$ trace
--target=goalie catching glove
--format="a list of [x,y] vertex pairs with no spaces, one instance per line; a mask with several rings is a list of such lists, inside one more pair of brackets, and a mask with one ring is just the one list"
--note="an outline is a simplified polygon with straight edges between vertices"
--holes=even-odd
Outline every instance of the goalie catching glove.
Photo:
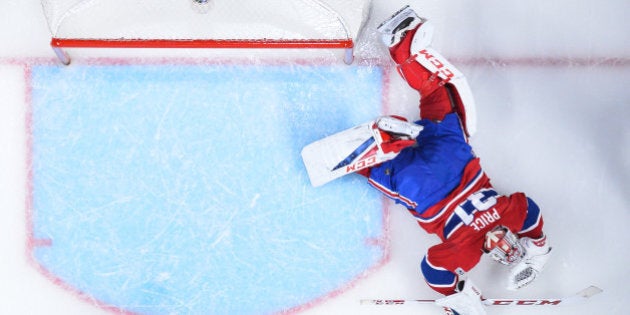
[[380,155],[385,156],[391,155],[395,156],[406,147],[416,144],[415,138],[419,135],[423,128],[422,126],[410,123],[404,118],[399,116],[382,116],[377,119],[372,126],[372,130],[377,147]]
[[537,239],[526,237],[519,239],[519,242],[524,249],[525,253],[520,262],[519,262],[511,269],[507,287],[510,290],[517,290],[533,282],[542,271],[550,256],[551,249],[545,235]]
[[486,234],[483,251],[488,254],[495,260],[505,265],[512,266],[508,280],[507,288],[510,290],[516,290],[525,286],[533,281],[543,269],[550,255],[551,249],[544,235],[537,239],[526,237],[519,238],[515,235],[507,228],[503,226],[497,226]]

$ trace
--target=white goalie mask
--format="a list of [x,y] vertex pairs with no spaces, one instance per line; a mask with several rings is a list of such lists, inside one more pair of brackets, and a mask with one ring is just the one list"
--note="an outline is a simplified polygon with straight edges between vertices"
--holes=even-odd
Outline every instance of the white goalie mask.
[[503,226],[498,226],[486,233],[483,249],[484,253],[488,254],[495,260],[505,265],[511,265],[520,261],[526,251],[520,243],[517,236],[514,234],[507,228]]

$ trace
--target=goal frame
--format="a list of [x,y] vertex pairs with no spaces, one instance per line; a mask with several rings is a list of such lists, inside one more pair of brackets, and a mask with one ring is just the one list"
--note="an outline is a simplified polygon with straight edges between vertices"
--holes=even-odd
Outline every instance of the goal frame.
[[342,39],[301,40],[271,39],[253,39],[249,40],[235,39],[234,40],[228,39],[86,39],[60,38],[52,37],[50,44],[57,58],[65,65],[69,65],[72,60],[64,48],[226,48],[239,49],[243,48],[256,49],[266,49],[270,48],[281,49],[309,48],[320,49],[344,49],[344,63],[351,64],[354,59],[354,42],[352,38]]

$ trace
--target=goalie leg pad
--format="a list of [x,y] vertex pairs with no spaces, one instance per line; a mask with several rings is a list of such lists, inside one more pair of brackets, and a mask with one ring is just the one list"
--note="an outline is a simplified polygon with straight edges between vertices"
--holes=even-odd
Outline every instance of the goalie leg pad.
[[440,306],[454,310],[457,314],[476,315],[487,315],[481,300],[481,292],[469,278],[463,284],[463,288],[459,293],[453,294],[437,300],[435,303]]
[[455,90],[453,94],[459,99],[454,100],[455,111],[459,114],[465,127],[468,136],[472,136],[476,131],[476,112],[475,103],[472,92],[463,74],[453,65],[449,62],[436,50],[429,46],[418,51],[411,50],[412,58],[425,69],[440,79],[437,85],[442,86],[449,84]]
[[433,23],[428,20],[424,20],[413,36],[411,43],[410,50],[410,54],[414,54],[414,52],[417,52],[430,46],[432,41],[434,31],[434,27]]
[[425,21],[418,16],[409,5],[406,5],[378,26],[377,29],[382,35],[382,42],[389,47],[392,47],[398,44],[408,31],[415,29],[420,24]]
[[472,93],[464,75],[452,64],[430,45],[434,26],[425,20],[418,29],[407,32],[406,36],[402,38],[400,44],[390,48],[391,57],[398,65],[398,72],[410,86],[419,92],[422,98],[428,97],[438,89],[446,85],[450,89],[449,94],[453,95],[453,107],[460,117],[468,136],[472,136],[476,131],[476,114],[475,103]]

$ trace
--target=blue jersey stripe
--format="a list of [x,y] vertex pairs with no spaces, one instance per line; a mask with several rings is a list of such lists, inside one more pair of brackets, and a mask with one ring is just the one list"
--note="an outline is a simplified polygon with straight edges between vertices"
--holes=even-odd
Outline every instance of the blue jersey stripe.
[[450,287],[455,285],[456,279],[456,275],[452,272],[443,268],[436,267],[430,264],[425,255],[421,263],[421,270],[426,281],[430,286],[435,287]]
[[527,199],[528,205],[527,211],[527,215],[522,227],[520,233],[524,233],[533,229],[537,226],[541,216],[540,212],[540,208],[538,206],[533,200],[528,197]]

